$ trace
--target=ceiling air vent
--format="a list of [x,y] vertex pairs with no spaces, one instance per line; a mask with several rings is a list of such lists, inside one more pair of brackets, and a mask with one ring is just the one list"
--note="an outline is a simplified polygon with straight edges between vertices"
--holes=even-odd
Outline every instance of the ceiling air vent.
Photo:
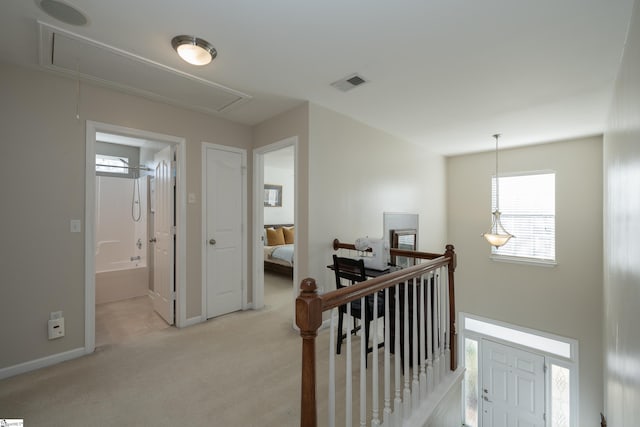
[[331,83],[332,86],[344,92],[348,91],[367,82],[367,80],[361,76],[357,74],[352,75],[348,76],[335,82]]

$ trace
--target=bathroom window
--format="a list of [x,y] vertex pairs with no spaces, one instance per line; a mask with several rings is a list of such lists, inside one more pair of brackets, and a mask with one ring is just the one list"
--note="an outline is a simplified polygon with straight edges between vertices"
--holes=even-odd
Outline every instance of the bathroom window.
[[125,157],[120,157],[98,154],[96,156],[96,172],[103,172],[115,174],[120,174],[127,175],[129,172],[128,168],[129,158]]

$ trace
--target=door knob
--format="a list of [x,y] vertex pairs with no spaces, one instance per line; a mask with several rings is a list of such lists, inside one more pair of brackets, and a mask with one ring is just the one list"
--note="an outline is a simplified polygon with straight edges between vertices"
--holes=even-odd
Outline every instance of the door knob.
[[150,239],[149,240],[150,243],[155,243],[157,240],[155,237]]
[[210,245],[214,245],[216,244],[216,240],[214,239],[210,239],[209,242]]

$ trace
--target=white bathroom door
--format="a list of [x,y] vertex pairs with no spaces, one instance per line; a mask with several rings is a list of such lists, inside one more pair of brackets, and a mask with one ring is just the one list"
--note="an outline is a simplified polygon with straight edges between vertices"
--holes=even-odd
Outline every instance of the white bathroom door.
[[243,258],[244,254],[243,227],[243,154],[235,150],[225,150],[206,146],[206,167],[204,180],[206,201],[205,224],[206,269],[205,273],[206,289],[206,317],[209,318],[240,310],[242,306],[243,284]]
[[175,233],[174,210],[174,193],[175,185],[173,177],[172,158],[173,147],[168,146],[153,156],[156,163],[155,174],[155,200],[154,233],[155,242],[154,249],[154,283],[153,302],[154,310],[170,325],[174,324],[175,302],[174,273],[174,249]]
[[544,357],[539,355],[484,339],[482,343],[482,388],[481,393],[482,427],[545,427],[545,398]]

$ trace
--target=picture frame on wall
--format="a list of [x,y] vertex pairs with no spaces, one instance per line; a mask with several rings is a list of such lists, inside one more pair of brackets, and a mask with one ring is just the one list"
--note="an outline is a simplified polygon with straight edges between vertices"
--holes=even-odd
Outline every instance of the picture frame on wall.
[[264,184],[264,207],[282,207],[282,186],[280,185]]

